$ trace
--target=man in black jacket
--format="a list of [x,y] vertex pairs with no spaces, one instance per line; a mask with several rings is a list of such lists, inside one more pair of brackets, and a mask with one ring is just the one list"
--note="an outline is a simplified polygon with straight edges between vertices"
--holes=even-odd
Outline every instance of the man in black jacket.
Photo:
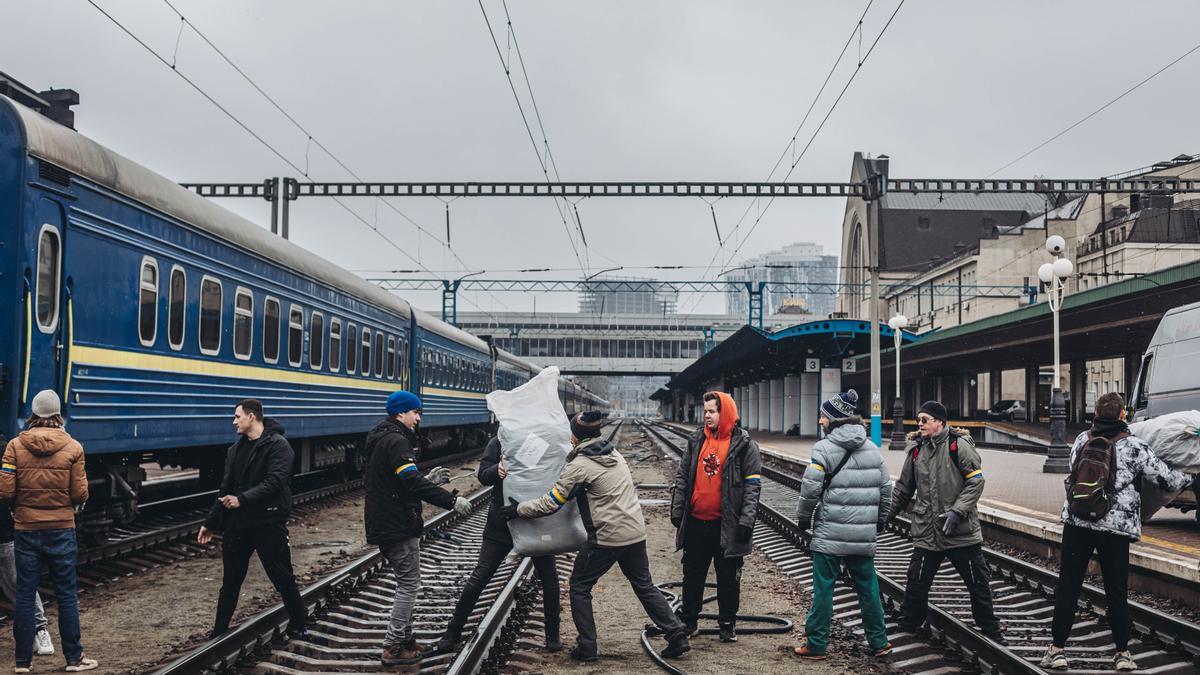
[[[445,633],[434,648],[436,653],[445,653],[453,650],[471,613],[483,590],[513,547],[512,535],[500,511],[505,505],[503,481],[507,473],[502,457],[501,447],[498,437],[493,437],[486,447],[477,470],[477,476],[481,484],[494,486],[478,561],[465,584]],[[552,652],[561,651],[560,628],[559,582],[554,555],[533,557],[533,563],[541,583],[545,622],[544,629],[547,649]]]
[[284,436],[284,429],[276,420],[264,418],[261,401],[246,398],[237,405],[234,416],[234,425],[241,438],[228,449],[218,497],[198,535],[200,544],[208,544],[214,532],[225,532],[222,545],[223,577],[211,639],[228,631],[252,554],[257,551],[264,570],[282,599],[289,615],[288,636],[295,639],[305,638],[307,615],[293,573],[286,522],[289,516],[291,504],[290,482],[294,452]]
[[366,440],[367,467],[366,473],[365,523],[367,542],[376,545],[392,567],[397,582],[389,626],[383,643],[382,662],[384,667],[415,664],[427,653],[418,647],[412,632],[412,613],[420,583],[420,537],[423,530],[422,501],[463,514],[471,512],[472,503],[433,484],[417,469],[414,448],[416,441],[415,431],[421,417],[421,400],[412,393],[401,390],[390,395],[387,401],[387,417],[368,433]]

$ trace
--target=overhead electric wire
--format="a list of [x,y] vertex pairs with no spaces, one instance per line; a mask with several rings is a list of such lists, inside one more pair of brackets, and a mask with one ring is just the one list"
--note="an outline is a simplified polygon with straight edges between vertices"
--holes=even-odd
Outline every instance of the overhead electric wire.
[[[298,166],[214,98],[194,81],[188,77],[97,3],[93,0],[85,0],[92,6],[126,34],[183,80],[236,124],[282,161],[299,173],[304,173]],[[370,229],[402,255],[429,273],[434,274],[419,259],[415,258],[378,228],[356,212],[340,199],[331,196],[334,202],[347,211],[350,215]],[[468,299],[470,303],[486,313],[491,314]]]

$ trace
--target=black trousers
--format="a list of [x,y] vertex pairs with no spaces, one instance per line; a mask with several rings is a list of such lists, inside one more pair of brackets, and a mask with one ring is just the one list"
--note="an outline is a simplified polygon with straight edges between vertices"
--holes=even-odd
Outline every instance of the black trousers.
[[994,612],[989,572],[983,558],[981,543],[969,546],[939,551],[914,548],[907,574],[907,583],[900,613],[899,623],[903,629],[914,630],[924,624],[928,611],[928,596],[939,567],[945,558],[949,558],[958,573],[963,580],[969,593],[973,617],[976,624],[986,635],[1000,632],[1000,624]]
[[1127,595],[1128,585],[1130,539],[1118,534],[1097,531],[1064,523],[1063,528],[1060,575],[1055,594],[1055,607],[1052,625],[1052,641],[1055,646],[1065,647],[1075,619],[1076,608],[1087,567],[1093,550],[1097,552],[1102,573],[1106,600],[1106,617],[1112,631],[1117,651],[1126,651],[1130,635],[1130,620]]
[[[490,581],[512,548],[511,542],[506,544],[484,539],[476,565],[465,583],[446,631],[447,635],[456,638],[460,635],[485,587]],[[559,583],[554,556],[541,556],[533,558],[534,567],[541,583],[545,621],[545,633],[547,638],[557,640],[559,633],[560,618]]]
[[623,547],[607,548],[586,544],[577,555],[570,580],[570,596],[573,619],[578,634],[576,650],[584,654],[597,654],[597,638],[592,603],[592,589],[601,577],[617,564],[635,592],[647,615],[670,638],[684,630],[683,624],[671,609],[667,599],[655,585],[650,573],[645,541]]
[[291,562],[287,526],[283,523],[272,523],[246,528],[230,529],[224,535],[222,546],[223,568],[223,578],[218,600],[214,629],[218,634],[227,631],[236,608],[241,588],[248,570],[250,558],[256,550],[266,574],[281,597],[289,616],[289,630],[302,630],[307,622],[307,611],[302,601],[294,576]]
[[683,573],[682,600],[679,617],[688,625],[696,625],[701,611],[710,564],[715,567],[717,583],[718,622],[724,624],[731,625],[735,623],[740,604],[740,583],[743,557],[726,558],[720,542],[721,520],[704,521],[689,517],[685,531],[682,561]]

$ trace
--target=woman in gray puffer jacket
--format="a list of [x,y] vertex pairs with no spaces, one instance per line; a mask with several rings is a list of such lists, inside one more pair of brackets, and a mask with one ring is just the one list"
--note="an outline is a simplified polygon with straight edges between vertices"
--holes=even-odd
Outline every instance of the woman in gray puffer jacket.
[[[891,651],[887,640],[873,559],[877,533],[883,530],[890,508],[892,483],[878,447],[868,439],[861,418],[855,412],[857,393],[850,390],[822,403],[820,421],[827,435],[813,447],[811,462],[803,475],[797,518],[802,527],[812,522],[813,599],[806,623],[806,644],[795,649],[797,655],[807,659],[825,659],[832,608],[832,594],[839,567],[844,566],[849,573],[859,601],[868,643],[878,657]],[[826,476],[833,474],[827,485]]]

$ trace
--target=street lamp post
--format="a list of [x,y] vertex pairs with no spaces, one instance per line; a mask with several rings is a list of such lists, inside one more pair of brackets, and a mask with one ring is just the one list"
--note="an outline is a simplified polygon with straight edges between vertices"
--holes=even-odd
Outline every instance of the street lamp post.
[[904,408],[901,393],[900,352],[903,335],[903,330],[909,323],[907,317],[901,314],[897,314],[888,321],[888,325],[893,331],[894,352],[896,373],[896,391],[893,406],[893,427],[889,443],[889,450],[903,451],[906,443],[906,436],[904,430]]
[[[1041,265],[1038,271],[1039,280],[1049,285],[1048,299],[1053,319],[1054,380],[1050,405],[1050,443],[1047,457],[1042,470],[1047,473],[1069,473],[1069,447],[1066,442],[1066,411],[1062,385],[1060,346],[1060,324],[1059,315],[1065,290],[1065,282],[1074,272],[1072,261],[1062,256],[1066,247],[1065,239],[1058,235],[1052,235],[1045,243],[1046,250],[1055,257],[1054,261]],[[1036,403],[1029,408],[1036,414]]]

